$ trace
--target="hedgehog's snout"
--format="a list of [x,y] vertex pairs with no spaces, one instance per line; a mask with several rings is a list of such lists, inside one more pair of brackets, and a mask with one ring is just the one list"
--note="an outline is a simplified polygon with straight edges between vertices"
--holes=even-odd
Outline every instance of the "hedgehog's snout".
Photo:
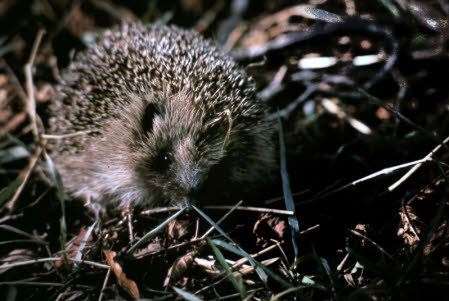
[[202,184],[202,174],[200,169],[196,167],[190,166],[186,166],[180,170],[177,176],[177,180],[180,191],[182,192],[183,198],[190,202],[197,202],[200,192]]

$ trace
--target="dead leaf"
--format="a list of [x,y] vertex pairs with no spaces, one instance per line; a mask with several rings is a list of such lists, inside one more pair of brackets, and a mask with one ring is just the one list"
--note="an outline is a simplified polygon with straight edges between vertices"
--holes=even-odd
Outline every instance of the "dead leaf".
[[[66,246],[66,253],[68,258],[74,258],[76,255],[79,249],[81,242],[85,236],[86,230],[83,226],[77,235],[68,242]],[[55,267],[59,269],[63,266],[64,262],[63,258],[59,259],[61,260],[55,261]],[[69,263],[73,263],[70,260]],[[91,240],[90,238],[89,241]]]
[[253,229],[253,232],[256,236],[258,242],[264,241],[268,241],[269,239],[282,240],[284,236],[286,229],[286,225],[285,221],[278,217],[264,212],[256,222]]
[[172,221],[167,225],[166,235],[170,243],[176,242],[183,238],[188,232],[189,228],[189,223],[191,222],[187,219],[181,219],[179,220],[177,219]]
[[399,227],[397,235],[402,238],[403,242],[407,245],[411,247],[416,247],[420,240],[419,236],[420,229],[414,225],[417,221],[418,218],[412,206],[406,205],[401,207],[399,211],[400,221]]
[[185,273],[191,266],[197,253],[197,251],[191,251],[180,258],[171,266],[167,273],[167,275],[164,281],[164,286],[166,287],[173,283],[176,283],[181,277],[185,275]]
[[120,264],[114,260],[117,254],[113,251],[108,250],[104,250],[104,256],[105,254],[107,264],[110,266],[115,275],[119,285],[128,292],[131,297],[136,300],[140,298],[140,293],[136,283],[132,280],[127,277],[122,268]]
[[30,250],[26,249],[16,249],[9,252],[4,258],[3,256],[0,260],[0,270],[0,274],[1,274],[9,270],[10,269],[1,267],[5,264],[9,265],[10,264],[16,262],[26,261],[29,260],[36,259],[34,252]]

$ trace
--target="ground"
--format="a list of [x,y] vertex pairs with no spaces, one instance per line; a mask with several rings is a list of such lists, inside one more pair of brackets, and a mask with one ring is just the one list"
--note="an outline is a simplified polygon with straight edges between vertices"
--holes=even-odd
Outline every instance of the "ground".
[[[113,300],[150,299],[223,300],[227,299],[270,300],[446,300],[449,283],[448,181],[449,101],[448,69],[449,4],[443,0],[400,0],[218,1],[194,0],[171,1],[53,0],[2,0],[0,7],[0,299],[5,300]],[[109,212],[99,218],[79,200],[66,195],[57,172],[45,150],[47,116],[46,110],[53,97],[60,74],[77,51],[82,51],[99,32],[114,25],[137,20],[144,22],[167,22],[196,30],[219,44],[256,78],[260,99],[271,106],[270,118],[280,120],[277,137],[279,168],[276,180],[255,200],[236,200],[231,206],[190,208],[180,212],[178,208],[139,209],[128,212]]]

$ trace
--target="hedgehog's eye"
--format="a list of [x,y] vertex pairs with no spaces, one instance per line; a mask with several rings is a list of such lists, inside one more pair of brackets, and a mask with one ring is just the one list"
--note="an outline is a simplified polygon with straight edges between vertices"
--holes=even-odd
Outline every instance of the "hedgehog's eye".
[[153,128],[154,119],[156,115],[160,115],[160,111],[154,103],[148,103],[146,106],[145,110],[141,119],[141,125],[142,129],[145,133],[150,132]]
[[153,163],[152,165],[154,169],[160,172],[166,171],[169,167],[173,160],[172,154],[168,152],[162,151],[164,152],[161,152],[154,158]]

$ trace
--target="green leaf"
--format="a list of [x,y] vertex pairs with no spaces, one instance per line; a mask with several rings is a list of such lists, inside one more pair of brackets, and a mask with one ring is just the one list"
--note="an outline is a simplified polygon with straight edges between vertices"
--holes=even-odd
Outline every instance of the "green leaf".
[[207,239],[208,242],[211,247],[214,254],[214,256],[220,264],[224,270],[228,278],[231,282],[237,291],[239,292],[242,299],[246,297],[246,295],[247,295],[245,286],[244,286],[242,278],[240,277],[237,278],[233,273],[230,267],[226,261],[223,255],[220,251],[215,245],[214,242],[209,239]]
[[222,235],[227,239],[241,252],[241,256],[246,257],[251,265],[255,268],[256,272],[261,280],[265,283],[267,282],[268,275],[267,277],[267,275],[260,266],[261,265],[258,266],[252,256],[245,251],[232,240],[212,219],[201,210],[195,206],[192,205],[192,208],[195,210],[208,222]]
[[297,219],[295,211],[295,205],[290,185],[290,181],[287,168],[286,148],[285,143],[283,131],[282,123],[280,118],[278,118],[279,137],[280,153],[280,170],[282,183],[283,195],[286,209],[291,211],[295,213],[295,216],[288,216],[288,221],[295,258],[298,258],[299,254],[299,244],[300,228],[298,219]]
[[[258,268],[262,269],[263,271],[280,284],[284,287],[288,288],[292,287],[292,284],[283,279],[267,267],[252,259]],[[223,248],[227,250],[228,251],[240,256],[245,257],[244,253],[242,253],[242,251],[230,244],[220,240],[214,239],[213,242],[214,244]]]

